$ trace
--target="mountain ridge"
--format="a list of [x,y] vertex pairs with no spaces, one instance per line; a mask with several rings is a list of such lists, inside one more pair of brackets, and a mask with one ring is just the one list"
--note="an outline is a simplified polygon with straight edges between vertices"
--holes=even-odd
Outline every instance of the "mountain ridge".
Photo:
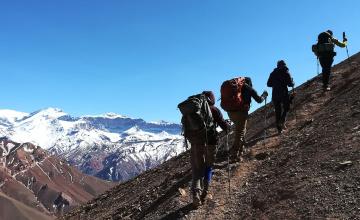
[[146,170],[156,166],[176,155],[180,154],[184,149],[182,146],[181,125],[162,121],[158,122],[147,122],[142,119],[128,117],[114,113],[106,113],[101,115],[74,117],[57,108],[50,107],[30,113],[17,112],[12,110],[0,110],[0,126],[1,134],[8,137],[12,140],[19,142],[30,142],[42,146],[53,154],[64,158],[74,166],[78,168],[87,174],[97,176],[107,180],[118,181],[123,181],[133,177]]
[[[84,175],[76,169],[72,167],[66,162],[51,155],[39,146],[28,143],[17,143],[5,138],[0,138],[0,191],[18,202],[49,216],[62,214],[77,206],[102,193],[115,185],[114,183],[108,182],[89,176]],[[20,207],[14,202],[12,208]],[[5,212],[6,216],[17,214]],[[9,204],[0,203],[1,208]],[[2,197],[2,201],[10,201],[6,198]]]

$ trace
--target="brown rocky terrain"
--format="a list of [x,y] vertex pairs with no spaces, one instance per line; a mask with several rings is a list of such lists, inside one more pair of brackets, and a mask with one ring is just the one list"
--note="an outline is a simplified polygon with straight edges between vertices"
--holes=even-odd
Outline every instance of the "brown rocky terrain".
[[[223,151],[226,141],[223,135],[215,167],[215,172],[211,188],[211,194],[203,205],[197,209],[193,209],[189,190],[191,178],[189,152],[185,152],[154,169],[146,172],[135,178],[119,185],[108,192],[67,214],[63,219],[360,219],[360,153],[360,53],[333,67],[332,90],[324,93],[321,88],[321,79],[317,76],[295,89],[297,94],[287,124],[287,130],[279,136],[274,127],[274,113],[271,104],[259,109],[249,116],[247,143],[248,150],[242,162],[230,165],[230,183],[228,179],[227,161]],[[265,127],[264,115],[268,114],[268,123]],[[264,140],[264,130],[268,136]],[[230,144],[232,139],[232,134],[230,134]]]
[[[48,216],[59,215],[64,213],[104,192],[116,184],[105,181],[89,176],[83,174],[76,169],[70,166],[64,161],[50,155],[43,149],[30,143],[16,143],[5,138],[0,138],[0,191],[2,194],[0,205],[0,210],[4,209],[2,214],[8,217],[4,219],[19,219],[18,215],[20,211],[12,211],[11,207],[21,208],[27,206],[43,213]],[[9,204],[7,203],[14,200],[18,202]],[[40,219],[36,218],[28,217],[28,219]],[[17,203],[23,203],[21,207]]]

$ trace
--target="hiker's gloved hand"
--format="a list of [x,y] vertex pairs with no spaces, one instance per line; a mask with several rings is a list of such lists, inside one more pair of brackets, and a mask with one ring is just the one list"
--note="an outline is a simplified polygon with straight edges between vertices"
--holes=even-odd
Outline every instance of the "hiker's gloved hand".
[[266,91],[264,91],[261,96],[262,98],[263,96],[263,99],[267,98],[268,94],[268,92]]
[[343,39],[343,42],[347,42],[348,40],[345,36]]

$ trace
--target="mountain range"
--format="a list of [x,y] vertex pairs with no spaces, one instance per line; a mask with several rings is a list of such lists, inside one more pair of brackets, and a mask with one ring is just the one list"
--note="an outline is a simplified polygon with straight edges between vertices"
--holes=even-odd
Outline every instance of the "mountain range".
[[160,164],[184,151],[183,143],[183,139],[181,135],[181,125],[162,121],[158,122],[147,122],[141,119],[136,119],[112,113],[108,113],[103,115],[74,117],[57,108],[48,108],[30,113],[19,112],[12,110],[0,110],[0,136],[5,136],[9,139],[21,143],[29,142],[40,146],[54,155],[59,156],[86,174],[92,175],[106,180],[117,181],[125,181],[143,172]]

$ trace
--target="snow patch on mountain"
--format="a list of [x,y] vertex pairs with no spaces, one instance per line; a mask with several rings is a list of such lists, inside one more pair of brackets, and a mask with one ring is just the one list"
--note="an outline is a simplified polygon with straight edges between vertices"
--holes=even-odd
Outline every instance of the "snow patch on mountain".
[[54,108],[47,108],[29,114],[10,110],[0,110],[0,136],[4,134],[13,140],[20,143],[29,142],[33,143],[42,147],[57,155],[62,156],[85,173],[116,181],[129,179],[148,169],[149,169],[183,152],[183,139],[180,134],[181,130],[181,126],[177,124],[163,121],[155,122],[147,122],[141,119],[134,119],[114,113],[108,113],[101,115],[91,116],[73,117],[60,109]]
[[0,110],[0,120],[4,119],[10,122],[14,122],[25,117],[29,115],[28,113],[20,112],[12,110],[4,109],[2,110]]
[[107,118],[111,119],[122,118],[129,118],[129,117],[114,113],[110,112],[111,113],[107,113],[99,115],[88,115],[83,117],[99,118]]

